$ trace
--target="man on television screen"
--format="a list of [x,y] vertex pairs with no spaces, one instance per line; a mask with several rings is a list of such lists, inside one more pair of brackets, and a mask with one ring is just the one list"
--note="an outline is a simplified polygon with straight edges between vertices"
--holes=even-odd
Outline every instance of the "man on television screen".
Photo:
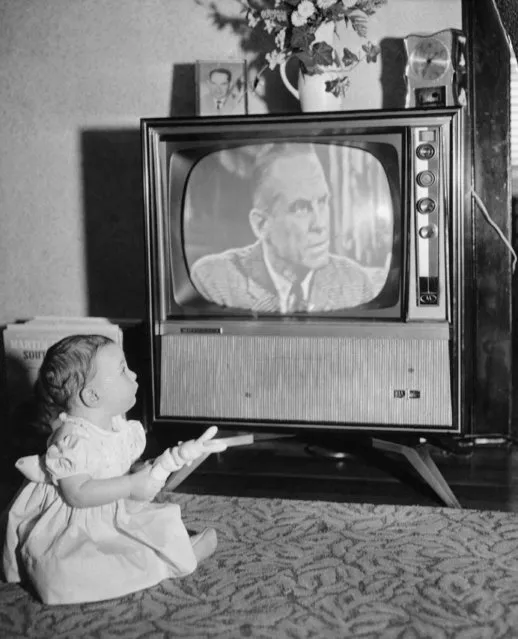
[[257,241],[250,245],[202,257],[194,263],[191,272],[192,282],[202,296],[220,305],[259,312],[278,312],[282,313],[315,312],[352,308],[371,301],[375,295],[371,281],[364,269],[351,258],[330,254],[330,223],[329,190],[322,166],[312,146],[304,144],[274,145],[272,150],[261,157],[255,171],[252,209],[249,214],[249,222]]

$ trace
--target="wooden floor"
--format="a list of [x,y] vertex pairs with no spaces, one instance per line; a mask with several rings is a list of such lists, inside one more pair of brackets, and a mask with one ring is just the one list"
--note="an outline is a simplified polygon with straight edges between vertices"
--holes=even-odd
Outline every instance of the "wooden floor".
[[[434,491],[416,474],[406,459],[395,455],[358,455],[344,449],[343,458],[328,457],[326,449],[312,448],[303,441],[292,437],[257,442],[251,445],[231,448],[223,453],[213,454],[195,469],[176,490],[180,492],[231,495],[254,497],[272,497],[347,502],[440,506],[445,505]],[[460,452],[453,452],[427,445],[436,464],[463,508],[518,512],[518,453],[514,448],[485,446]],[[21,478],[15,470],[4,468],[0,474],[0,503],[5,505],[20,483]],[[165,445],[162,440],[158,444],[151,436],[148,450],[155,454]]]

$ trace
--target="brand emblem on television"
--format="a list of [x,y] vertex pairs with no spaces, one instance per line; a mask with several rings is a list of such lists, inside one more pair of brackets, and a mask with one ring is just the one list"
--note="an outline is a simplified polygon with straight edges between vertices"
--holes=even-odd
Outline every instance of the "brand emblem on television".
[[438,302],[438,296],[434,293],[425,293],[420,296],[420,303],[424,305],[428,304],[433,305],[437,304]]
[[394,389],[394,399],[402,399],[406,397],[408,399],[421,399],[421,391],[416,389],[405,390],[403,389]]
[[219,327],[210,328],[212,327],[182,327],[180,330],[181,333],[205,334],[220,334],[224,331]]

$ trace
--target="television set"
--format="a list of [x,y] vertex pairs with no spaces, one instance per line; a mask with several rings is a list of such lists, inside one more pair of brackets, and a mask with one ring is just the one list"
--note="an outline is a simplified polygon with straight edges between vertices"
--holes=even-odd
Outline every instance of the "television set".
[[152,425],[198,429],[209,423],[231,430],[301,432],[425,434],[459,433],[463,430],[461,337],[463,261],[463,109],[451,108],[219,117],[146,118],[141,123],[143,154]]

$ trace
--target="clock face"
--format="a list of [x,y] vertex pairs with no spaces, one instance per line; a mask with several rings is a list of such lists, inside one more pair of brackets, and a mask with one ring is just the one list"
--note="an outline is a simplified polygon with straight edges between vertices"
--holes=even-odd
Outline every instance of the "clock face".
[[425,38],[417,42],[409,57],[409,69],[415,77],[423,80],[432,82],[440,79],[446,73],[450,66],[450,55],[447,47],[440,39],[429,37],[431,38]]

